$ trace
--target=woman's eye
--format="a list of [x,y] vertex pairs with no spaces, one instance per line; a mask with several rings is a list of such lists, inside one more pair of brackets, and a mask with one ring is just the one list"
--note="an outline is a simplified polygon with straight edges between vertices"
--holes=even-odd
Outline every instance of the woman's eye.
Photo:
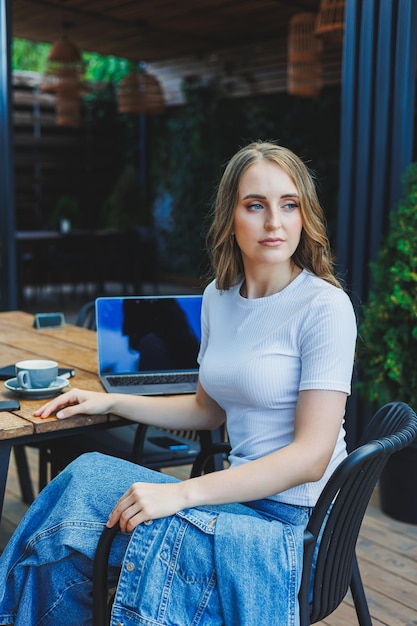
[[253,203],[248,206],[249,210],[252,210],[257,211],[263,208],[263,206],[261,204],[257,203]]
[[283,208],[287,210],[288,211],[292,211],[299,208],[299,205],[296,203],[292,202],[288,202],[283,205]]

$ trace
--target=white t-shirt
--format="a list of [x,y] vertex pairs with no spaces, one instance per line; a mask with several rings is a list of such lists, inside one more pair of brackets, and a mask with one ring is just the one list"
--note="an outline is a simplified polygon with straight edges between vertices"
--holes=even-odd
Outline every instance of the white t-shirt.
[[[222,292],[215,288],[214,281],[208,285],[204,293],[202,312],[202,338],[199,358],[201,383],[206,392],[225,410],[227,417],[227,428],[232,449],[230,456],[231,465],[236,466],[264,456],[289,444],[293,438],[295,410],[299,391],[310,389],[335,390],[350,393],[356,335],[356,319],[350,299],[344,291],[305,270],[281,292],[263,298],[247,299],[239,295],[240,284]],[[324,476],[320,481],[304,484],[275,495],[272,499],[296,505],[313,506],[334,469],[346,455],[345,432],[342,425],[334,452]]]

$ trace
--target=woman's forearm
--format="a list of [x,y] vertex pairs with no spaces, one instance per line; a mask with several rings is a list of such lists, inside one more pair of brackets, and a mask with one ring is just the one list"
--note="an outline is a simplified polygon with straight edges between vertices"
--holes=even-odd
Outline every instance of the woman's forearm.
[[197,506],[223,504],[235,502],[244,502],[266,498],[302,483],[307,482],[313,477],[313,472],[308,471],[307,464],[301,463],[297,452],[289,446],[280,451],[238,466],[184,481],[180,485],[185,508]]
[[225,414],[219,405],[206,394],[199,383],[196,394],[188,394],[172,396],[137,396],[126,394],[109,394],[101,392],[95,392],[74,388],[48,402],[33,413],[36,417],[47,418],[55,415],[60,419],[65,419],[82,414],[92,415],[109,414],[114,414],[136,422],[170,429],[193,430],[209,430],[217,428],[225,421]]
[[219,426],[224,420],[221,410],[215,407],[210,407],[200,402],[195,394],[171,396],[132,396],[125,394],[111,394],[108,413],[113,413],[139,423],[172,429],[210,430]]

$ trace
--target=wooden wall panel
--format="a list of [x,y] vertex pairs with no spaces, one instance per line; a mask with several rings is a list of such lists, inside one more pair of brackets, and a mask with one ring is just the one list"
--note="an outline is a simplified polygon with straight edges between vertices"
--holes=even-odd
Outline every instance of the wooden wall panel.
[[16,204],[16,226],[18,230],[45,228],[58,197],[70,192],[81,180],[79,173],[83,163],[83,147],[82,130],[57,127],[55,120],[55,105],[54,96],[40,92],[40,78],[38,74],[30,72],[13,72],[13,121]]

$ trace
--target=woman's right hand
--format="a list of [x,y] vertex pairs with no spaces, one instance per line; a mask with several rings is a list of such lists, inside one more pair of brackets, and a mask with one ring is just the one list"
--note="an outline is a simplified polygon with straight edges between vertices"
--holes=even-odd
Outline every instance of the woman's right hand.
[[111,394],[82,390],[74,388],[69,391],[56,397],[35,411],[34,416],[45,418],[55,414],[58,419],[65,419],[80,414],[85,414],[92,415],[109,413],[111,409]]

